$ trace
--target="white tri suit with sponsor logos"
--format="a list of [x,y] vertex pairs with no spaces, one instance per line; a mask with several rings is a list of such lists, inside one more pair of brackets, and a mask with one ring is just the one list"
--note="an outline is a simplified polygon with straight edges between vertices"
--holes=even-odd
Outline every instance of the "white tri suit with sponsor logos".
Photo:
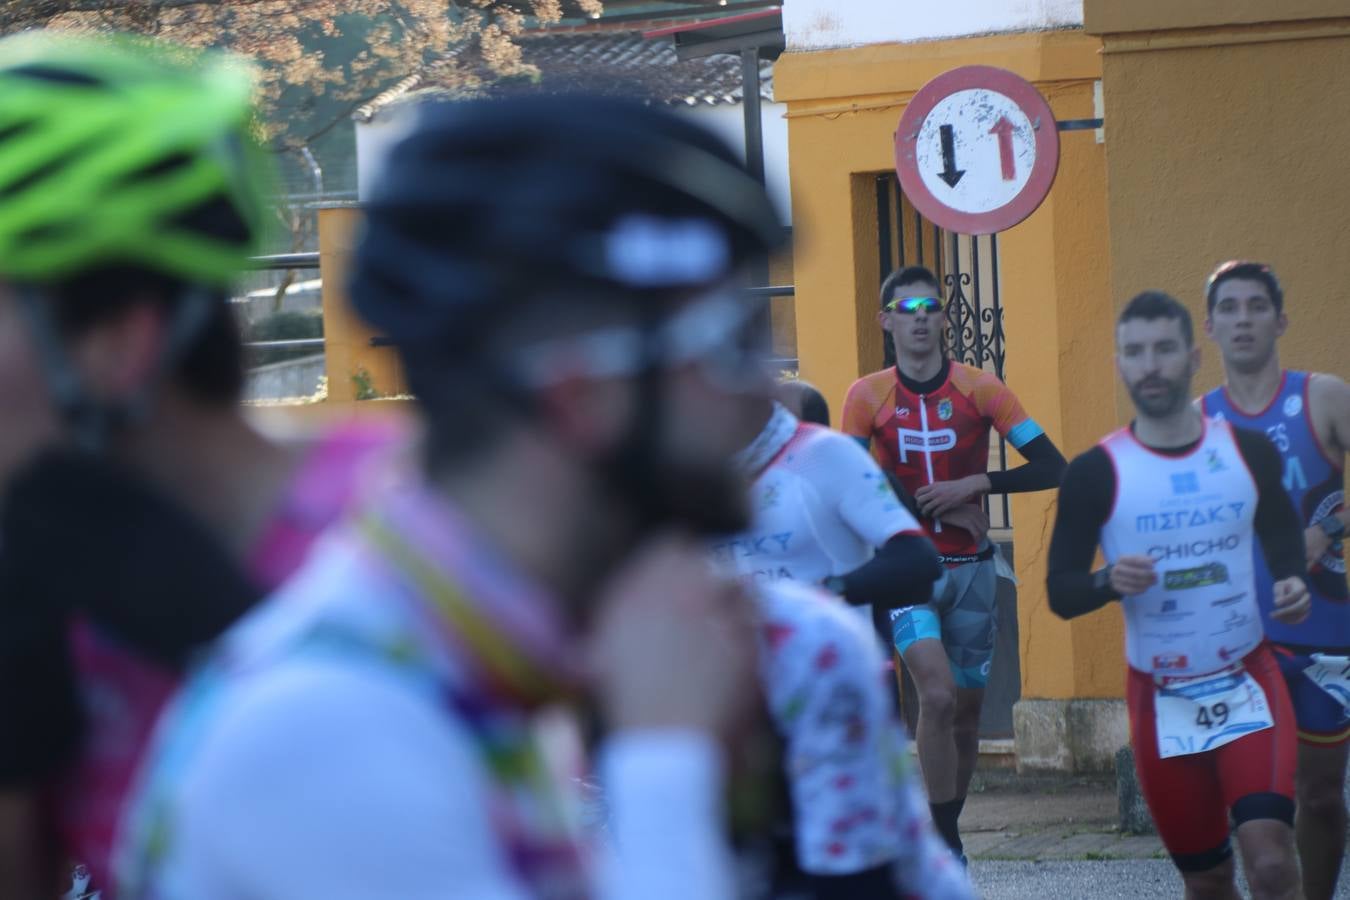
[[787,579],[817,585],[830,576],[842,576],[865,564],[881,546],[898,534],[923,534],[923,529],[897,498],[879,467],[854,440],[824,427],[802,423],[778,406],[757,450],[764,459],[752,489],[753,523],[749,531],[713,545],[714,560],[759,585]]
[[714,564],[738,574],[752,587],[760,615],[762,654],[760,672],[774,728],[782,742],[783,770],[792,811],[791,850],[800,871],[817,876],[845,876],[887,865],[903,895],[930,900],[965,900],[974,896],[963,870],[934,831],[927,802],[884,681],[890,677],[867,609],[855,609],[815,586],[828,577],[854,571],[897,533],[921,533],[917,523],[899,502],[875,462],[850,438],[819,426],[802,423],[778,405],[765,430],[738,461],[744,471],[760,472],[753,485],[754,520],[750,531],[712,545]]
[[1158,580],[1145,592],[1123,598],[1131,734],[1141,786],[1165,844],[1182,871],[1203,871],[1221,863],[1228,855],[1229,814],[1239,823],[1253,818],[1293,819],[1294,722],[1288,695],[1263,632],[1253,573],[1257,511],[1261,492],[1230,425],[1206,419],[1203,437],[1194,448],[1177,456],[1158,452],[1140,443],[1127,427],[1100,442],[1115,471],[1115,501],[1101,532],[1101,548],[1109,565],[1129,554],[1152,558]]
[[1155,561],[1159,581],[1150,590],[1122,601],[1126,623],[1126,656],[1131,667],[1140,672],[1182,676],[1211,674],[1240,660],[1262,642],[1263,634],[1253,583],[1254,522],[1257,488],[1227,427],[1210,423],[1198,448],[1186,457],[1166,457],[1142,445],[1127,428],[1116,432],[1102,442],[1116,470],[1117,490],[1113,513],[1102,530],[1101,546],[1109,564],[1124,555],[1145,554]]

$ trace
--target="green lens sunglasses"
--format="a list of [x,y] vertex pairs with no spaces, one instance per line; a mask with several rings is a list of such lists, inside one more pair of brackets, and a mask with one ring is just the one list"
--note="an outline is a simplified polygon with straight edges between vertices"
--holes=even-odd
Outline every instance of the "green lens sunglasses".
[[943,310],[943,302],[940,298],[932,297],[908,297],[894,299],[887,303],[884,308],[887,312],[915,313],[921,311],[933,313]]

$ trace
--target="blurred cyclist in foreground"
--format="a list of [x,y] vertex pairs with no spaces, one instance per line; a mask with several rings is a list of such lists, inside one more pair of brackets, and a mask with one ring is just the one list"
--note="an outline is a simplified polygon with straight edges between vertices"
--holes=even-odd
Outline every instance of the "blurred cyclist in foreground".
[[264,210],[267,165],[250,138],[249,80],[221,61],[116,41],[36,33],[0,40],[0,418],[0,480],[7,488],[0,517],[0,760],[0,897],[51,899],[70,859],[88,868],[78,881],[110,898],[106,876],[114,828],[151,727],[187,661],[300,562],[310,538],[342,508],[357,464],[378,441],[357,435],[336,435],[307,448],[279,446],[256,433],[241,415],[242,347],[228,304],[228,286],[252,253]]
[[[424,481],[373,501],[352,525],[330,535],[296,580],[227,636],[217,659],[185,693],[159,735],[154,759],[123,835],[120,869],[126,896],[169,898],[545,897],[726,898],[733,890],[720,810],[724,738],[746,718],[755,685],[752,609],[736,584],[711,573],[701,539],[747,525],[746,489],[733,466],[735,424],[774,387],[754,343],[754,311],[734,291],[738,269],[775,245],[783,231],[762,188],[717,139],[672,115],[624,101],[550,97],[430,106],[394,153],[369,205],[351,288],[358,311],[395,342],[425,418]],[[609,725],[599,763],[617,854],[596,872],[588,867],[559,777],[572,774],[546,711],[590,700]]]

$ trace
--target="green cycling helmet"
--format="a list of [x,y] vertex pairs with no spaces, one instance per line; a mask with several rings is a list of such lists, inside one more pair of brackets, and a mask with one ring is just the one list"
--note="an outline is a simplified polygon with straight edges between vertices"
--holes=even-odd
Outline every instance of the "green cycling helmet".
[[256,250],[270,178],[266,155],[250,136],[252,82],[242,69],[217,56],[125,38],[100,38],[50,32],[29,32],[0,40],[0,280],[33,285],[51,284],[106,266],[142,267],[192,283],[226,287]]

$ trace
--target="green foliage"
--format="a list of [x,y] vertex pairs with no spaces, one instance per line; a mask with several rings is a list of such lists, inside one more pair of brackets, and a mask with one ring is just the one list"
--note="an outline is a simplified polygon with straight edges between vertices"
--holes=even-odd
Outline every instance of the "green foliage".
[[356,400],[360,401],[376,399],[381,396],[374,386],[373,378],[363,366],[351,376],[355,388]]

